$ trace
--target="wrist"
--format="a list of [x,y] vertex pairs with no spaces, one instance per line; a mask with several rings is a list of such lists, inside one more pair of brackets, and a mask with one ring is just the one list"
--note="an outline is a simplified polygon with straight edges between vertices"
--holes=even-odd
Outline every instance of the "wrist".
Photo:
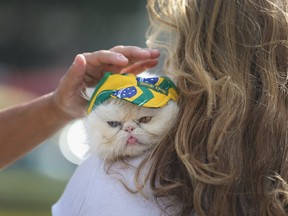
[[57,100],[54,92],[53,92],[46,95],[49,105],[48,105],[50,113],[56,118],[59,118],[57,119],[65,124],[75,119],[76,119],[76,117],[72,115],[61,107]]

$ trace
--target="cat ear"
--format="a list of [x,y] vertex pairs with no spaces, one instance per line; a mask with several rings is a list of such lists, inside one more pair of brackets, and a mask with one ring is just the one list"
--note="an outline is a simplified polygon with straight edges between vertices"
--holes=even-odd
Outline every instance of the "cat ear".
[[91,98],[93,94],[94,88],[87,88],[80,90],[80,94],[85,100],[89,101]]

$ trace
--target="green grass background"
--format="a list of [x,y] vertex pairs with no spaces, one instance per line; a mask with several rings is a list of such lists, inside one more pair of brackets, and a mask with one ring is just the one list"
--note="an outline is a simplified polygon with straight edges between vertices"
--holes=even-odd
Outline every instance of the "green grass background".
[[55,180],[40,174],[36,172],[18,169],[14,170],[7,169],[0,172],[0,216],[45,216],[51,215],[51,206],[58,200],[62,193],[68,181],[61,181]]

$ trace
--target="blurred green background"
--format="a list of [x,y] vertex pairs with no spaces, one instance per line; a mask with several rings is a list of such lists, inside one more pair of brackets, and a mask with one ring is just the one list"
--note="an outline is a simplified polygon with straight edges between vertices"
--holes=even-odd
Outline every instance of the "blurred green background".
[[[75,55],[79,53],[111,48],[116,45],[132,45],[145,46],[145,33],[148,21],[145,8],[146,0],[84,0],[80,1],[70,0],[50,1],[32,0],[0,0],[0,109],[23,102],[27,101],[54,90],[59,80],[73,61]],[[64,189],[66,184],[76,167],[72,156],[68,157],[67,136],[70,125],[46,141],[26,156],[4,169],[0,171],[0,216],[42,216],[51,215],[51,207],[59,198]]]

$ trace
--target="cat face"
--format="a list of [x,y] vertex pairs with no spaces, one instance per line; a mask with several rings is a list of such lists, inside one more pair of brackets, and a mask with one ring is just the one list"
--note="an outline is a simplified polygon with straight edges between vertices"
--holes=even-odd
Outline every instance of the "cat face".
[[96,109],[90,113],[86,120],[85,124],[89,145],[92,153],[96,153],[101,157],[108,160],[112,160],[118,157],[137,156],[155,146],[174,124],[178,111],[177,103],[170,102],[164,107],[157,109],[151,109],[137,106],[125,101],[117,99],[111,99],[96,107]]

